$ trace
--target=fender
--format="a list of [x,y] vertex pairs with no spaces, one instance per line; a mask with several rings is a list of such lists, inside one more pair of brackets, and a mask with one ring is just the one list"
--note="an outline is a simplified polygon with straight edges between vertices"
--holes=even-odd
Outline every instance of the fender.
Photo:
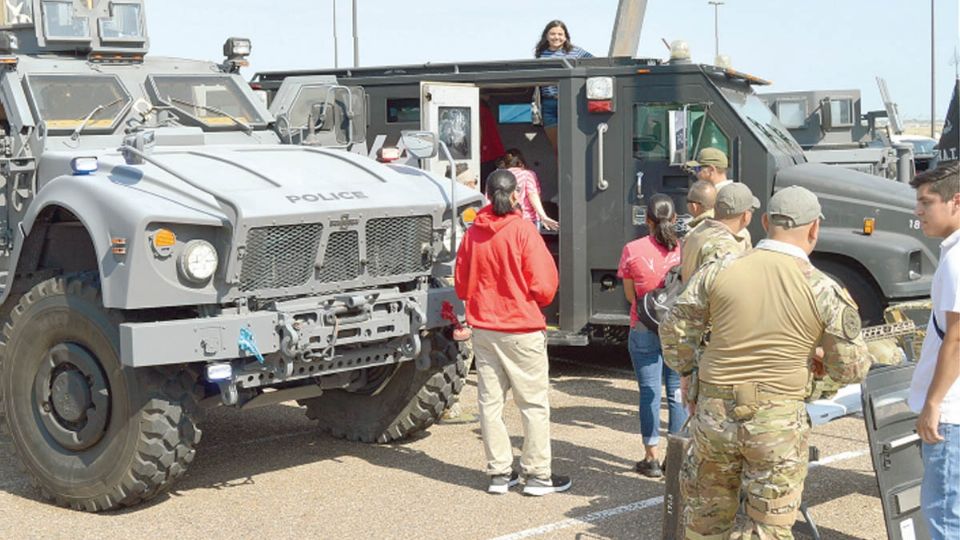
[[890,299],[916,298],[929,296],[931,283],[930,272],[926,273],[919,279],[911,279],[909,275],[911,253],[919,251],[922,265],[936,264],[927,246],[922,242],[912,236],[884,231],[877,231],[869,237],[848,228],[822,227],[814,254],[828,254],[846,258],[853,258],[852,254],[856,254],[856,259],[880,288],[885,298]]
[[189,206],[147,191],[137,186],[121,183],[111,175],[101,173],[87,176],[60,176],[44,184],[30,204],[21,221],[14,229],[14,244],[0,303],[8,298],[24,244],[36,224],[36,220],[44,210],[52,206],[62,207],[75,215],[87,232],[95,249],[101,282],[104,305],[109,308],[128,308],[127,293],[130,283],[129,267],[111,254],[111,239],[115,237],[128,238],[128,252],[132,252],[139,243],[146,241],[143,232],[148,224],[155,222],[172,222],[191,225],[220,226],[224,224],[225,217],[214,213],[198,204]]

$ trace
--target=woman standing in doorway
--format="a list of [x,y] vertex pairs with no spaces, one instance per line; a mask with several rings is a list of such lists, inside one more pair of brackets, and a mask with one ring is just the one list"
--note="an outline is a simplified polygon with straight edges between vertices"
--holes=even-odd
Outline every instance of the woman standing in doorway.
[[548,216],[545,211],[541,199],[541,188],[537,174],[527,167],[526,161],[519,149],[511,148],[504,153],[503,164],[506,169],[513,173],[517,180],[518,205],[525,219],[534,223],[538,229],[544,228],[551,231],[559,231],[559,223]]
[[[561,57],[580,58],[593,58],[592,54],[572,44],[566,24],[559,20],[553,20],[547,24],[535,49],[535,58],[557,58]],[[541,99],[541,112],[544,126],[547,137],[554,149],[557,150],[558,112],[558,99],[559,90],[557,86],[540,87]]]
[[623,249],[618,272],[623,281],[625,296],[631,304],[631,327],[629,335],[628,348],[639,386],[639,406],[640,428],[645,451],[644,459],[636,463],[636,471],[645,476],[655,478],[662,476],[662,469],[657,456],[657,447],[659,440],[661,387],[666,385],[669,414],[668,430],[671,434],[680,431],[687,417],[680,395],[680,375],[663,364],[661,344],[658,333],[646,327],[639,319],[636,306],[646,293],[661,287],[669,270],[681,262],[681,248],[675,226],[677,216],[672,199],[665,194],[655,194],[649,200],[646,211],[646,222],[649,234],[627,244]]

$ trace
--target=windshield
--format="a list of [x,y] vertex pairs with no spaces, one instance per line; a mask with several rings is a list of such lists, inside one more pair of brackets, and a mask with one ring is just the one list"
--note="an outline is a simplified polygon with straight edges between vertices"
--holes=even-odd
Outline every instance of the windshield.
[[740,91],[729,88],[721,87],[720,90],[740,116],[744,119],[751,130],[769,150],[777,150],[793,157],[799,157],[803,155],[803,150],[792,136],[787,129],[765,103],[754,94]]
[[913,150],[915,155],[924,154],[931,154],[935,153],[936,141],[932,140],[916,140],[912,141],[908,141],[913,145]]
[[227,75],[201,75],[199,76],[151,76],[149,80],[157,100],[163,104],[175,107],[204,126],[212,128],[246,129],[246,125],[266,123],[253,104],[237,85],[234,79]]
[[109,75],[28,75],[27,83],[41,121],[45,122],[47,129],[52,131],[77,129],[82,126],[86,131],[107,130],[111,131],[132,100],[127,91],[116,77]]

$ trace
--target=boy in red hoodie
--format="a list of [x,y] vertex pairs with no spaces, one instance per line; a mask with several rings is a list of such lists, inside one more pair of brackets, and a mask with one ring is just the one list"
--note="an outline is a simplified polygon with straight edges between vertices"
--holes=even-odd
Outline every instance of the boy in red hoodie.
[[538,496],[570,489],[570,478],[552,474],[551,461],[548,361],[546,352],[545,321],[541,309],[552,302],[558,286],[558,272],[551,256],[534,225],[524,220],[517,209],[517,180],[509,171],[501,169],[492,173],[486,180],[487,197],[493,202],[480,211],[473,225],[464,237],[458,252],[455,273],[456,294],[465,301],[467,322],[473,327],[473,341],[477,373],[482,434],[487,462],[486,473],[491,476],[489,493],[505,493],[520,481],[518,473],[512,470],[513,452],[503,416],[504,395],[511,389],[522,416],[524,439],[520,467],[525,480],[524,494]]

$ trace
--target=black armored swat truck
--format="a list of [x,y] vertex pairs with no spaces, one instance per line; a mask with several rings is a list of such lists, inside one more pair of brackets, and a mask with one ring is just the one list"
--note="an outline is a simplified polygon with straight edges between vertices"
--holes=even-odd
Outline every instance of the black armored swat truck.
[[[561,231],[543,233],[558,262],[562,282],[556,302],[546,310],[553,344],[586,344],[593,338],[622,339],[629,324],[629,310],[616,271],[623,244],[645,233],[645,199],[655,193],[669,193],[679,209],[685,208],[685,196],[692,179],[682,166],[706,147],[718,147],[731,157],[729,176],[750,186],[764,204],[776,190],[792,185],[805,186],[819,195],[826,219],[813,261],[851,290],[867,323],[879,322],[887,304],[928,296],[937,253],[935,243],[925,239],[913,214],[914,194],[908,186],[837,167],[808,163],[800,146],[752,88],[767,82],[748,74],[708,65],[629,58],[589,59],[557,59],[359,68],[338,70],[258,73],[251,84],[270,95],[289,77],[335,76],[341,85],[362,86],[368,94],[370,152],[395,144],[402,130],[421,129],[434,132],[456,151],[455,159],[480,176],[480,142],[495,130],[506,148],[518,147],[540,176],[547,213],[559,217]],[[559,134],[557,151],[551,146],[535,114],[539,86],[559,86]],[[489,108],[495,121],[481,128],[481,107]],[[759,218],[750,227],[754,239],[763,237]],[[445,165],[437,160],[428,164],[442,175]]]

